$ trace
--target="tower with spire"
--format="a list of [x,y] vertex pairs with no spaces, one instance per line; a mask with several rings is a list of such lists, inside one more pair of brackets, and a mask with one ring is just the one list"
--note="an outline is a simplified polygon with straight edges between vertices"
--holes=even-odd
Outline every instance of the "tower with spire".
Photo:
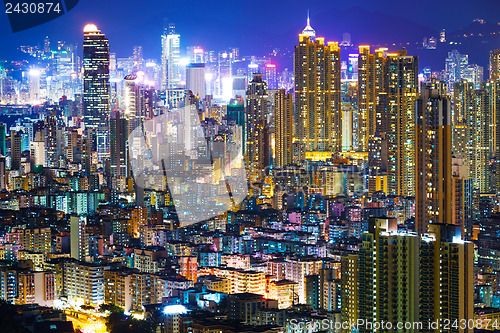
[[325,42],[325,38],[316,36],[315,30],[311,26],[308,12],[307,19],[307,25],[299,36],[299,44],[295,46],[294,51],[295,101],[294,116],[294,162],[300,162],[305,159],[306,152],[328,152],[335,153],[340,150],[341,138],[341,125],[340,56],[340,48],[337,42]]
[[311,27],[310,23],[309,10],[307,13],[307,24],[305,28],[303,29],[302,34],[305,35],[309,36],[309,38],[312,42],[314,40],[316,36],[315,34],[315,30]]

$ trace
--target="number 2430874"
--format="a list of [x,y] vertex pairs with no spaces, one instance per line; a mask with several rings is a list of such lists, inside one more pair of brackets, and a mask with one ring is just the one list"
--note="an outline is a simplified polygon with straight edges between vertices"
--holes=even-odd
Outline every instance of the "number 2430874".
[[5,3],[5,12],[8,14],[47,14],[55,12],[56,13],[60,13],[62,10],[59,3],[53,3],[49,2],[45,3],[33,3],[26,2],[22,3]]

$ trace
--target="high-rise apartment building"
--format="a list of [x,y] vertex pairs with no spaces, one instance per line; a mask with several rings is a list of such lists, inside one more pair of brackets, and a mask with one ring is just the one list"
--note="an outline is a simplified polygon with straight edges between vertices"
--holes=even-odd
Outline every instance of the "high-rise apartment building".
[[418,58],[415,56],[408,56],[406,50],[400,50],[395,54],[387,53],[386,66],[387,76],[386,80],[387,104],[386,128],[387,134],[387,156],[388,190],[391,194],[406,196],[413,196],[415,193],[415,101],[418,96]]
[[284,167],[292,162],[293,124],[293,95],[290,93],[286,93],[285,89],[278,89],[273,93],[274,99],[273,108],[274,112],[275,136],[275,159],[273,165],[276,168]]
[[72,216],[70,218],[70,252],[72,258],[79,260],[84,260],[88,250],[86,238],[85,226],[86,224],[86,217]]
[[319,274],[322,267],[322,262],[320,259],[307,257],[299,257],[295,258],[291,258],[287,263],[286,266],[286,271],[285,275],[287,280],[295,281],[297,284],[295,292],[296,292],[298,296],[298,300],[300,304],[304,304],[306,301],[306,288],[305,277],[308,275],[314,275]]
[[52,239],[51,228],[46,227],[44,228],[15,228],[12,232],[16,233],[19,240],[19,244],[23,247],[24,250],[30,251],[47,253],[52,251],[52,245],[51,243]]
[[0,155],[5,156],[7,155],[6,139],[7,137],[7,125],[4,123],[0,123]]
[[337,152],[341,150],[341,88],[340,84],[341,74],[340,48],[337,42],[329,42],[325,44],[324,38],[316,37],[315,32],[311,27],[308,19],[307,26],[299,36],[299,45],[295,45],[294,58],[295,92],[294,138],[297,146],[295,154],[298,160],[304,159],[305,152]]
[[59,160],[60,156],[63,156],[64,147],[63,136],[63,130],[59,119],[59,122],[54,110],[51,115],[47,117],[44,122],[44,139],[45,166],[51,168],[59,168]]
[[[359,319],[374,323],[383,321],[388,322],[419,322],[419,303],[418,258],[419,238],[417,234],[411,235],[397,234],[397,223],[395,219],[373,219],[369,226],[369,232],[363,234],[363,242],[359,254],[359,289],[358,293],[359,303]],[[359,327],[360,332],[374,332],[367,327]]]
[[[363,234],[363,242],[359,254],[358,274],[359,284],[358,296],[359,318],[365,323],[357,328],[362,332],[385,331],[375,329],[371,326],[381,322],[390,323],[396,327],[397,323],[412,323],[411,332],[435,332],[435,328],[429,325],[429,322],[442,322],[446,320],[473,320],[473,243],[461,241],[461,227],[447,224],[429,224],[429,235],[420,236],[415,233],[404,233],[397,231],[397,223],[395,219],[377,218],[369,222],[369,231]],[[469,332],[459,327],[450,327],[450,332]],[[342,309],[344,316],[351,309]]]
[[359,294],[358,296],[359,289],[358,285],[359,281],[359,256],[356,254],[341,257],[341,286],[342,284],[341,293],[341,317],[343,322],[356,323],[358,319],[359,311],[358,307],[359,303]]
[[[424,238],[420,240],[419,265],[419,281],[420,299],[419,303],[420,313],[420,321],[425,322],[433,321],[437,322],[456,321],[468,321],[474,319],[474,289],[473,285],[474,275],[473,271],[474,255],[474,243],[461,241],[461,226],[432,224],[429,227],[429,235],[433,241],[428,241]],[[449,332],[472,332],[471,326],[463,327],[451,327]],[[424,329],[420,332],[435,332],[434,329]]]
[[489,60],[489,79],[492,80],[496,80],[500,79],[500,49],[497,49],[490,51]]
[[268,105],[268,99],[267,84],[262,80],[263,75],[258,73],[253,73],[253,79],[248,85],[246,97],[246,145],[245,149],[248,174],[250,182],[258,182],[263,181],[264,169],[270,165],[270,148],[269,131],[267,115]]
[[119,110],[115,110],[111,112],[110,125],[110,142],[111,174],[117,176],[127,176],[128,165],[127,152],[127,146],[126,146],[128,135],[128,131],[127,120],[123,118],[123,114]]
[[83,300],[85,304],[94,305],[99,305],[104,303],[104,273],[105,267],[100,265],[78,261],[72,259],[65,262],[64,265],[64,272],[63,276],[66,295],[68,302],[74,302],[78,300]]
[[469,176],[467,171],[468,169],[466,165],[464,165],[463,160],[459,158],[452,158],[452,217],[451,222],[452,224],[461,226],[462,230],[462,238],[466,240],[470,240],[472,236],[473,222],[473,185],[472,180]]
[[10,157],[11,155],[10,164],[11,162],[10,169],[13,170],[19,170],[21,165],[21,154],[22,150],[21,141],[22,136],[20,132],[11,130],[10,135]]
[[473,181],[474,188],[483,193],[491,191],[493,185],[489,176],[489,161],[493,154],[493,147],[495,140],[495,135],[493,134],[492,117],[490,110],[491,102],[488,90],[485,89],[475,90],[472,82],[461,81],[455,84],[454,93],[454,129],[453,146],[456,157],[461,158],[468,169],[468,175]]
[[358,148],[362,151],[368,151],[368,146],[369,140],[373,139],[377,132],[383,131],[383,123],[382,114],[377,110],[380,110],[379,104],[385,101],[385,99],[379,99],[379,94],[385,91],[385,82],[386,78],[385,63],[386,58],[384,56],[386,49],[377,49],[374,54],[370,54],[370,46],[359,46],[358,71]]
[[448,204],[452,201],[452,135],[451,102],[446,95],[446,84],[437,80],[422,83],[420,97],[416,103],[416,201],[415,220],[416,230],[420,235],[428,232],[428,223],[452,223],[452,205]]

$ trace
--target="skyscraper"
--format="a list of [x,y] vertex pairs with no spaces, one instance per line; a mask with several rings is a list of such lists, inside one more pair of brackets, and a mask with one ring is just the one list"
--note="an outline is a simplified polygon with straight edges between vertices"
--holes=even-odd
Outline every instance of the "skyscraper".
[[265,79],[268,85],[268,89],[278,89],[277,72],[277,65],[273,63],[267,63],[265,66]]
[[452,184],[453,188],[452,195],[452,224],[461,226],[462,230],[462,239],[470,240],[472,236],[473,222],[473,189],[472,182],[467,173],[467,166],[463,164],[463,160],[459,158],[452,158]]
[[358,148],[362,151],[368,151],[368,142],[375,137],[376,132],[381,131],[382,119],[382,115],[377,113],[377,109],[379,102],[385,100],[379,100],[379,94],[385,91],[385,82],[386,78],[385,67],[384,49],[376,50],[374,54],[370,54],[370,46],[359,46],[358,71],[358,131],[359,135],[358,140]]
[[[383,322],[392,324],[395,332],[397,323],[412,323],[411,328],[403,331],[414,332],[432,332],[441,331],[429,325],[430,322],[473,320],[473,254],[473,243],[462,241],[460,237],[460,226],[437,224],[429,224],[429,236],[420,236],[416,234],[398,232],[396,219],[376,218],[369,221],[369,232],[363,233],[363,242],[359,254],[358,272],[349,273],[346,277],[352,279],[358,276],[359,286],[358,296],[359,319],[368,324],[358,327],[360,332],[381,332],[387,330],[370,328],[369,323],[373,325]],[[447,332],[468,332],[460,327],[451,327]],[[351,309],[343,308],[344,319]],[[356,302],[350,306],[355,309]],[[350,319],[356,314],[349,314]],[[346,286],[349,281],[343,281]],[[347,305],[349,300],[343,300]]]
[[245,149],[247,168],[250,182],[259,182],[263,180],[264,168],[268,167],[270,163],[269,130],[267,119],[267,104],[268,100],[267,85],[262,79],[263,74],[257,73],[253,73],[253,79],[248,85],[246,97],[246,145]]
[[[369,221],[369,232],[364,233],[362,237],[363,242],[359,252],[359,262],[358,271],[359,290],[358,294],[359,304],[359,319],[371,322],[419,322],[419,316],[419,281],[418,276],[419,264],[418,257],[419,239],[418,235],[396,234],[397,224],[396,219],[379,218]],[[375,332],[367,327],[359,327],[360,332]]]
[[70,227],[71,257],[80,260],[84,260],[88,250],[87,246],[85,229],[86,221],[87,217],[74,216],[70,216]]
[[6,156],[7,152],[6,145],[6,141],[7,127],[5,123],[0,123],[0,155]]
[[107,157],[109,149],[108,127],[109,125],[110,101],[109,64],[110,64],[109,45],[108,40],[94,24],[87,24],[84,29],[83,60],[84,85],[83,98],[83,104],[85,127],[91,129],[97,129],[96,136],[98,156],[100,161]]
[[463,159],[464,163],[468,168],[468,175],[473,181],[473,186],[483,194],[492,190],[492,184],[488,174],[488,166],[490,158],[493,154],[492,147],[494,140],[493,130],[490,108],[491,101],[487,89],[475,90],[473,83],[464,81],[455,83],[454,94],[454,151],[457,157]]
[[143,47],[141,46],[134,46],[133,49],[133,63],[134,61],[133,67],[135,70],[139,70],[142,69],[143,65],[144,58],[143,57]]
[[454,87],[454,83],[459,81],[462,79],[462,75],[467,68],[469,63],[468,59],[468,55],[460,54],[457,50],[453,50],[447,54],[448,56],[445,61],[445,80],[448,86],[448,90],[452,91]]
[[147,119],[151,119],[152,109],[152,102],[151,100],[152,88],[143,82],[144,77],[134,74],[129,74],[124,79],[125,86],[124,89],[124,112],[121,117],[126,119],[128,123],[128,128],[127,135],[131,133],[135,128],[139,126]]
[[386,66],[387,76],[386,84],[387,100],[387,107],[386,126],[388,145],[387,159],[388,187],[389,192],[396,195],[411,196],[415,195],[415,101],[418,96],[418,58],[415,56],[408,56],[406,50],[400,50],[395,54],[387,54]]
[[177,88],[180,83],[180,69],[179,65],[180,57],[180,35],[175,33],[175,24],[169,24],[168,28],[165,28],[161,37],[162,49],[161,61],[162,63],[161,90]]
[[10,169],[13,170],[19,170],[21,161],[21,133],[14,131],[11,130],[10,138],[11,152],[11,165]]
[[293,95],[290,93],[286,93],[285,89],[277,89],[274,94],[274,113],[275,135],[275,156],[274,167],[279,168],[286,166],[292,162],[293,122],[292,123],[293,115]]
[[123,114],[118,110],[114,110],[111,114],[110,125],[110,150],[111,170],[111,174],[117,176],[127,176],[127,155],[126,144],[128,136],[128,131],[127,120],[123,118]]
[[[419,295],[420,322],[427,322],[432,321],[436,322],[474,320],[474,288],[473,284],[474,278],[474,243],[461,241],[461,226],[446,224],[431,224],[428,229],[431,241],[421,236],[419,256]],[[474,331],[468,327],[452,327],[446,332],[469,332]],[[430,328],[419,332],[437,332]]]
[[295,113],[294,118],[295,126],[295,141],[297,145],[296,155],[299,160],[303,159],[305,152],[321,151],[326,152],[340,152],[341,138],[341,101],[340,82],[341,76],[340,49],[337,42],[329,42],[325,45],[324,38],[316,37],[315,32],[308,19],[306,27],[299,36],[299,45],[295,45],[294,58],[295,92]]
[[199,100],[202,101],[205,97],[205,65],[204,63],[190,63],[186,68],[186,90],[191,90],[194,95],[198,96]]
[[497,49],[490,51],[489,60],[489,76],[490,80],[496,80],[500,79],[500,49]]
[[428,223],[452,223],[452,205],[448,204],[452,201],[453,186],[452,179],[452,135],[451,102],[446,96],[446,84],[437,80],[422,83],[420,97],[417,101],[416,106],[416,200],[415,220],[416,231],[421,234],[428,233]]
[[58,120],[56,115],[54,111],[50,116],[46,117],[44,124],[44,137],[45,145],[44,143],[45,153],[45,166],[51,168],[59,168],[59,158],[63,153],[63,149],[64,145],[62,135],[62,129],[61,125]]

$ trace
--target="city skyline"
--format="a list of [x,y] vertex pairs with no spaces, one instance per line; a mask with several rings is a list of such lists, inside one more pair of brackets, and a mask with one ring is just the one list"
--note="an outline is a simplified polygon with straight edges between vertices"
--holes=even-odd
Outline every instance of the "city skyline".
[[[256,20],[238,20],[233,22],[235,15],[223,15],[229,11],[243,15],[249,15],[253,10],[238,11],[238,5],[229,6],[218,2],[212,7],[213,15],[201,15],[191,22],[191,16],[183,16],[180,9],[173,7],[167,11],[155,10],[153,16],[148,16],[147,22],[135,11],[136,20],[126,20],[119,24],[103,17],[108,11],[105,7],[98,12],[93,4],[83,2],[78,5],[79,11],[71,11],[56,20],[23,32],[13,34],[6,25],[0,28],[8,38],[0,57],[13,56],[20,44],[36,44],[46,36],[56,40],[64,40],[70,43],[78,43],[80,27],[93,23],[102,28],[113,41],[111,47],[113,52],[123,55],[129,52],[133,45],[144,45],[146,58],[158,58],[162,46],[155,36],[162,31],[166,20],[176,24],[178,32],[184,36],[183,48],[188,45],[200,45],[205,48],[217,48],[221,49],[233,46],[242,48],[245,54],[259,53],[264,54],[271,53],[273,48],[290,51],[293,44],[293,35],[301,31],[302,27],[294,22],[302,22],[308,9],[315,27],[322,32],[322,36],[330,40],[341,41],[345,32],[351,33],[354,42],[358,45],[369,44],[376,40],[378,45],[385,46],[395,43],[410,42],[409,47],[416,42],[421,42],[422,38],[432,36],[439,38],[440,30],[445,29],[448,34],[456,32],[478,18],[485,19],[487,23],[495,23],[495,18],[489,17],[491,11],[483,9],[488,7],[475,6],[466,12],[471,16],[467,18],[462,15],[453,16],[449,15],[432,22],[443,22],[428,29],[419,19],[430,15],[415,16],[415,10],[406,10],[402,2],[389,8],[400,9],[401,14],[378,10],[361,0],[359,4],[346,5],[334,4],[331,9],[314,2],[308,7],[300,7],[295,3],[288,9],[291,15],[279,16],[275,19],[284,21],[274,24],[275,28],[270,31],[263,29],[267,22],[258,24]],[[266,16],[273,12],[273,6],[279,6],[279,3],[273,3],[260,20],[272,18]],[[330,17],[337,11],[341,22],[332,22]],[[423,61],[428,62],[425,58],[429,57],[429,65],[435,64],[433,55],[425,55]],[[449,11],[457,8],[443,2],[439,3]],[[145,10],[155,5],[147,2],[138,11]],[[121,20],[120,17],[131,17],[125,14],[115,15],[112,20]],[[404,27],[400,36],[394,39],[400,29],[395,29],[398,25]],[[401,36],[415,32],[410,41]],[[458,22],[454,24],[446,21],[452,18]],[[474,55],[474,62],[479,63],[478,55]],[[491,0],[481,0],[492,6]],[[227,26],[232,26],[230,33],[227,33]],[[206,21],[208,17],[213,18],[214,22]],[[480,12],[473,14],[478,8],[482,8]],[[378,30],[381,26],[390,30]],[[129,10],[121,6],[120,11]],[[215,38],[211,36],[224,36],[224,38]],[[352,16],[354,20],[344,20]],[[371,24],[375,29],[367,29]],[[252,30],[257,34],[248,34]],[[105,5],[112,7],[112,2]],[[240,46],[242,40],[247,41]],[[217,18],[221,13],[223,18]],[[371,21],[372,16],[377,18]],[[383,36],[382,40],[376,37]]]
[[[117,33],[118,17],[101,24],[99,17],[106,14],[110,4],[101,4],[101,12],[80,27],[78,41],[63,41],[47,35],[36,44],[18,45],[21,56],[7,56],[0,67],[0,317],[14,332],[54,330],[63,333],[201,333],[289,333],[312,332],[343,333],[395,331],[468,333],[480,329],[496,331],[500,328],[500,45],[500,25],[477,17],[465,30],[427,29],[422,25],[436,13],[414,24],[409,21],[422,8],[398,2],[405,18],[374,12],[384,8],[361,0],[340,10],[342,35],[330,35],[330,8],[313,3],[301,20],[291,20],[298,4],[293,3],[271,22],[280,27],[262,39],[260,31],[274,27],[263,23],[278,4],[270,4],[264,14],[259,6],[222,2],[184,20],[167,19],[160,8],[150,18],[159,31],[141,26],[141,16]],[[226,13],[244,10],[237,25],[225,26],[227,34],[213,33]],[[85,4],[45,27],[62,24],[70,17],[87,15]],[[467,15],[495,6],[488,0],[480,0]],[[362,37],[345,22],[351,20],[368,33]],[[156,46],[134,38],[137,32],[148,35]],[[457,26],[461,15],[438,23]],[[400,42],[383,42],[383,38],[384,30]],[[123,5],[114,12],[117,17],[131,9]],[[290,33],[286,20],[301,28]],[[186,31],[186,23],[200,17],[199,21]],[[373,23],[391,17],[385,26]],[[135,14],[147,11],[147,1]],[[196,24],[207,25],[206,29],[194,29]]]

